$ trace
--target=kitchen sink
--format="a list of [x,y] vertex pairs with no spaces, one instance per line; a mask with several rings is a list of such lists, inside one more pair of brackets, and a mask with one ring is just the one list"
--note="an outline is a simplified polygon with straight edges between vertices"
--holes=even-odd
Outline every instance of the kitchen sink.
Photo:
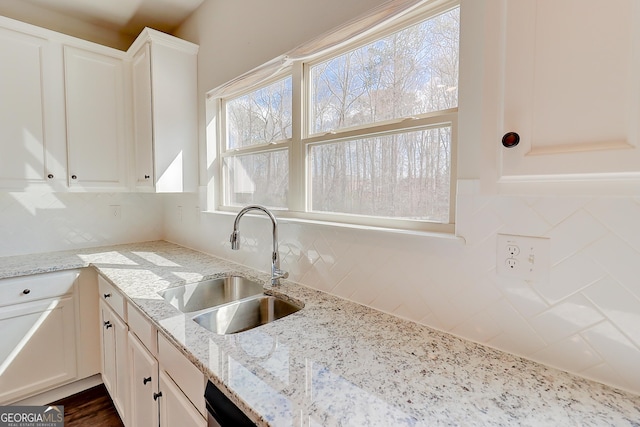
[[284,317],[299,311],[302,307],[275,297],[266,295],[261,297],[257,297],[229,304],[207,312],[197,315],[193,320],[210,331],[220,335],[232,334],[248,330]]
[[264,290],[262,284],[258,282],[238,276],[228,276],[184,285],[168,289],[159,293],[165,300],[183,313],[190,313],[227,304],[236,301],[262,294]]

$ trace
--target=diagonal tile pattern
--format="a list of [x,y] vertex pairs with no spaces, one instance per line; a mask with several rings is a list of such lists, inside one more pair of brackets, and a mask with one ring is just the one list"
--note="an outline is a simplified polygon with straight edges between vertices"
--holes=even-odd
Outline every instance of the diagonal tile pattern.
[[[316,225],[281,221],[280,230],[283,267],[290,271],[292,279],[309,286],[482,343],[640,394],[640,279],[640,199],[631,197],[523,197],[480,194],[478,180],[461,180],[459,184],[456,218],[457,233],[465,241]],[[244,248],[238,252],[229,251],[226,241],[233,217],[219,214],[204,214],[203,223],[210,224],[204,237],[202,227],[171,220],[176,204],[195,205],[201,203],[196,196],[179,196],[174,200],[165,199],[167,216],[165,231],[167,239],[267,271],[269,267],[270,230],[265,220],[254,218],[243,224]],[[551,244],[551,268],[549,281],[542,283],[499,277],[495,272],[497,233],[549,237]]]
[[[106,193],[72,193],[30,192],[12,193],[0,192],[0,256],[34,253],[159,239],[163,234],[163,207],[162,200],[152,194]],[[117,219],[110,217],[111,206],[120,206],[121,217]]]
[[[518,197],[480,194],[477,180],[461,180],[459,184],[456,218],[458,239],[429,237],[280,220],[280,249],[283,268],[289,271],[292,280],[411,320],[640,394],[640,254],[640,197]],[[196,195],[111,194],[99,193],[0,193],[0,256],[158,239],[162,238],[266,271],[270,268],[271,230],[266,218],[246,216],[241,224],[242,248],[231,252],[228,241],[234,215],[199,213],[205,202]],[[551,244],[551,268],[549,281],[539,283],[496,276],[496,233],[549,237]],[[109,206],[122,206],[122,220],[109,218]]]

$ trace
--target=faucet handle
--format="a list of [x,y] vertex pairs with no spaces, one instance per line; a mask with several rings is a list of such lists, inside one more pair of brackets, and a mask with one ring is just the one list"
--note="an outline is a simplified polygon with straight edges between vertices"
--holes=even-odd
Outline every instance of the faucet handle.
[[280,284],[280,279],[285,279],[289,277],[289,272],[278,269],[274,269],[272,272],[271,283],[272,286],[279,286]]

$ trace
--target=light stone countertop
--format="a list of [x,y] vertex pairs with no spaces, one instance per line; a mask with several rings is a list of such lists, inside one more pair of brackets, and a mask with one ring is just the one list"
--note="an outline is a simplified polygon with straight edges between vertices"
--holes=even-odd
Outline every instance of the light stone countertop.
[[276,291],[266,290],[303,303],[305,307],[298,312],[274,322],[242,333],[220,336],[206,330],[164,301],[157,292],[170,287],[211,277],[235,274],[267,282],[268,276],[237,264],[165,242],[148,242],[135,244],[60,252],[0,258],[0,278],[11,277],[84,267],[91,265],[116,286],[134,303],[217,385],[222,388],[258,425],[267,426],[514,426],[640,426],[640,396],[630,394],[489,348],[287,281]]

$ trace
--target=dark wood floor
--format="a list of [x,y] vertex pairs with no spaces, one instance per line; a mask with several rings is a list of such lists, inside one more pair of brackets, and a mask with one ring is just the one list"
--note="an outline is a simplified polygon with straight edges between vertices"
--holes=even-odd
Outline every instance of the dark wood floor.
[[110,397],[107,392],[103,384],[102,384],[52,403],[49,405],[64,405],[64,423],[65,427],[124,427]]

